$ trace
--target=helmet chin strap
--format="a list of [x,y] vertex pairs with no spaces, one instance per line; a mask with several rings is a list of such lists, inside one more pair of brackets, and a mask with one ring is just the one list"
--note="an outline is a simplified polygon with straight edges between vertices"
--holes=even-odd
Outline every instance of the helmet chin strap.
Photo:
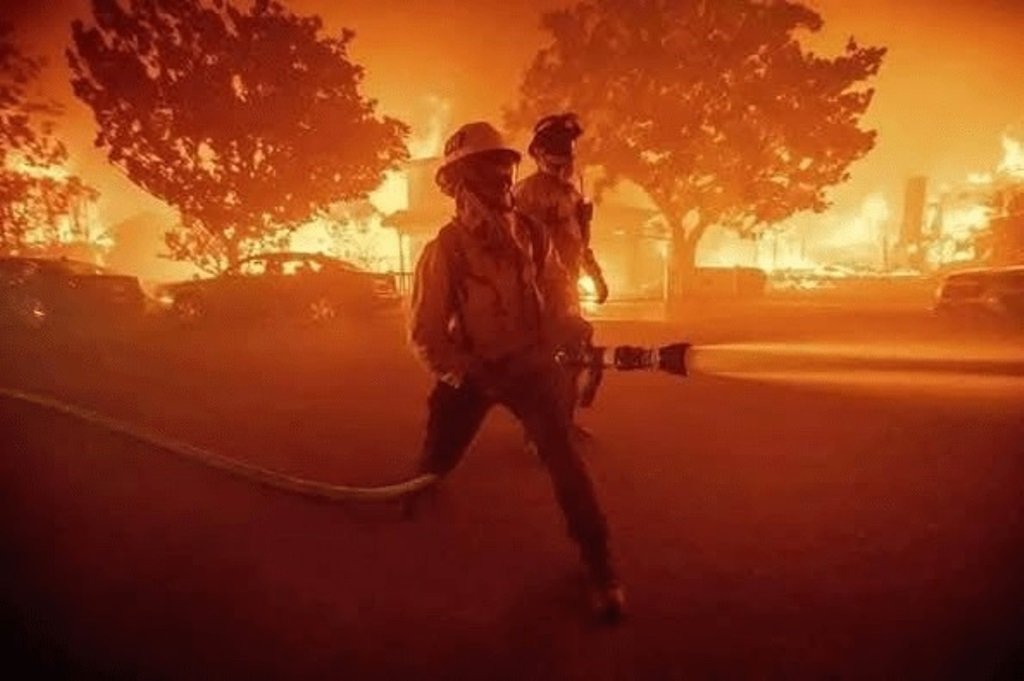
[[513,196],[511,190],[505,191],[501,197],[483,192],[477,191],[465,184],[461,184],[458,189],[457,196],[460,201],[471,203],[476,208],[483,208],[491,211],[506,212],[513,210],[514,206]]
[[574,169],[574,159],[570,157],[553,156],[548,154],[540,154],[537,158],[539,167],[545,172],[565,180],[571,179]]
[[457,196],[464,194],[472,197],[472,201],[477,205],[493,211],[505,212],[510,211],[514,208],[514,202],[512,188],[515,183],[515,174],[513,174],[512,180],[507,187],[500,188],[496,186],[482,185],[479,179],[475,182],[464,177],[460,179],[457,188]]
[[484,223],[492,218],[510,213],[513,209],[513,200],[511,192],[507,193],[506,201],[496,201],[494,197],[485,196],[465,184],[460,184],[457,189],[456,194],[457,207],[460,213],[481,218]]

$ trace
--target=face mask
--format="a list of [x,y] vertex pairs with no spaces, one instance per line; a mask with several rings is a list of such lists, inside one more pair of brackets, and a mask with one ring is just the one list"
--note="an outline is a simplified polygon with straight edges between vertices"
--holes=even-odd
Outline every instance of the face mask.
[[570,177],[574,170],[574,158],[571,156],[560,156],[547,153],[540,153],[536,159],[540,168],[546,172],[566,179]]
[[463,179],[464,186],[490,208],[496,210],[511,210],[513,206],[512,189],[515,177],[516,165],[503,158],[494,158],[484,156],[467,165]]

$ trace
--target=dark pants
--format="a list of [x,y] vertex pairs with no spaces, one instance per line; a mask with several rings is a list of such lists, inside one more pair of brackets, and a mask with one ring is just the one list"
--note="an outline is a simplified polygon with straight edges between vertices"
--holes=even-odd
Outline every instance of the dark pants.
[[570,419],[564,403],[565,376],[558,366],[545,364],[515,371],[497,370],[486,383],[469,381],[458,388],[439,382],[429,397],[429,413],[422,465],[422,471],[445,475],[458,464],[492,406],[499,404],[508,408],[523,425],[529,438],[537,445],[538,453],[549,471],[557,500],[566,519],[570,536],[578,543],[583,560],[598,578],[612,578],[607,545],[607,526],[586,467],[570,436]]

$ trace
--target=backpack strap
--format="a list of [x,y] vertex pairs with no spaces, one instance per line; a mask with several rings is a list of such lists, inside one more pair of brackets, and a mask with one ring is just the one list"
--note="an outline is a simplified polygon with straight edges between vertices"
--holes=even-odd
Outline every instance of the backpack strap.
[[549,237],[543,225],[539,222],[525,213],[515,211],[515,217],[525,228],[530,241],[534,268],[538,277],[542,274],[545,266],[547,253],[549,246]]
[[447,267],[450,291],[450,304],[463,342],[469,345],[463,314],[463,302],[467,296],[467,282],[470,273],[467,256],[458,232],[457,222],[451,221],[441,228],[437,236],[438,244],[444,254]]
[[467,256],[458,233],[458,225],[453,221],[442,227],[437,236],[439,245],[445,255],[450,283],[452,287],[452,293],[457,296],[456,303],[460,304],[465,292],[465,283],[469,272]]

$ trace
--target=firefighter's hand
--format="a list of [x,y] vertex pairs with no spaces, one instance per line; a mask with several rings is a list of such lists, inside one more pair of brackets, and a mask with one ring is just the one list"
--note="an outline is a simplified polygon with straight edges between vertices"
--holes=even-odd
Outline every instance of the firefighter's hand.
[[596,302],[599,304],[603,304],[607,301],[609,294],[609,290],[606,281],[602,275],[592,276],[596,290]]
[[570,315],[553,320],[549,328],[550,340],[555,347],[574,347],[589,344],[593,336],[593,326],[579,315]]

